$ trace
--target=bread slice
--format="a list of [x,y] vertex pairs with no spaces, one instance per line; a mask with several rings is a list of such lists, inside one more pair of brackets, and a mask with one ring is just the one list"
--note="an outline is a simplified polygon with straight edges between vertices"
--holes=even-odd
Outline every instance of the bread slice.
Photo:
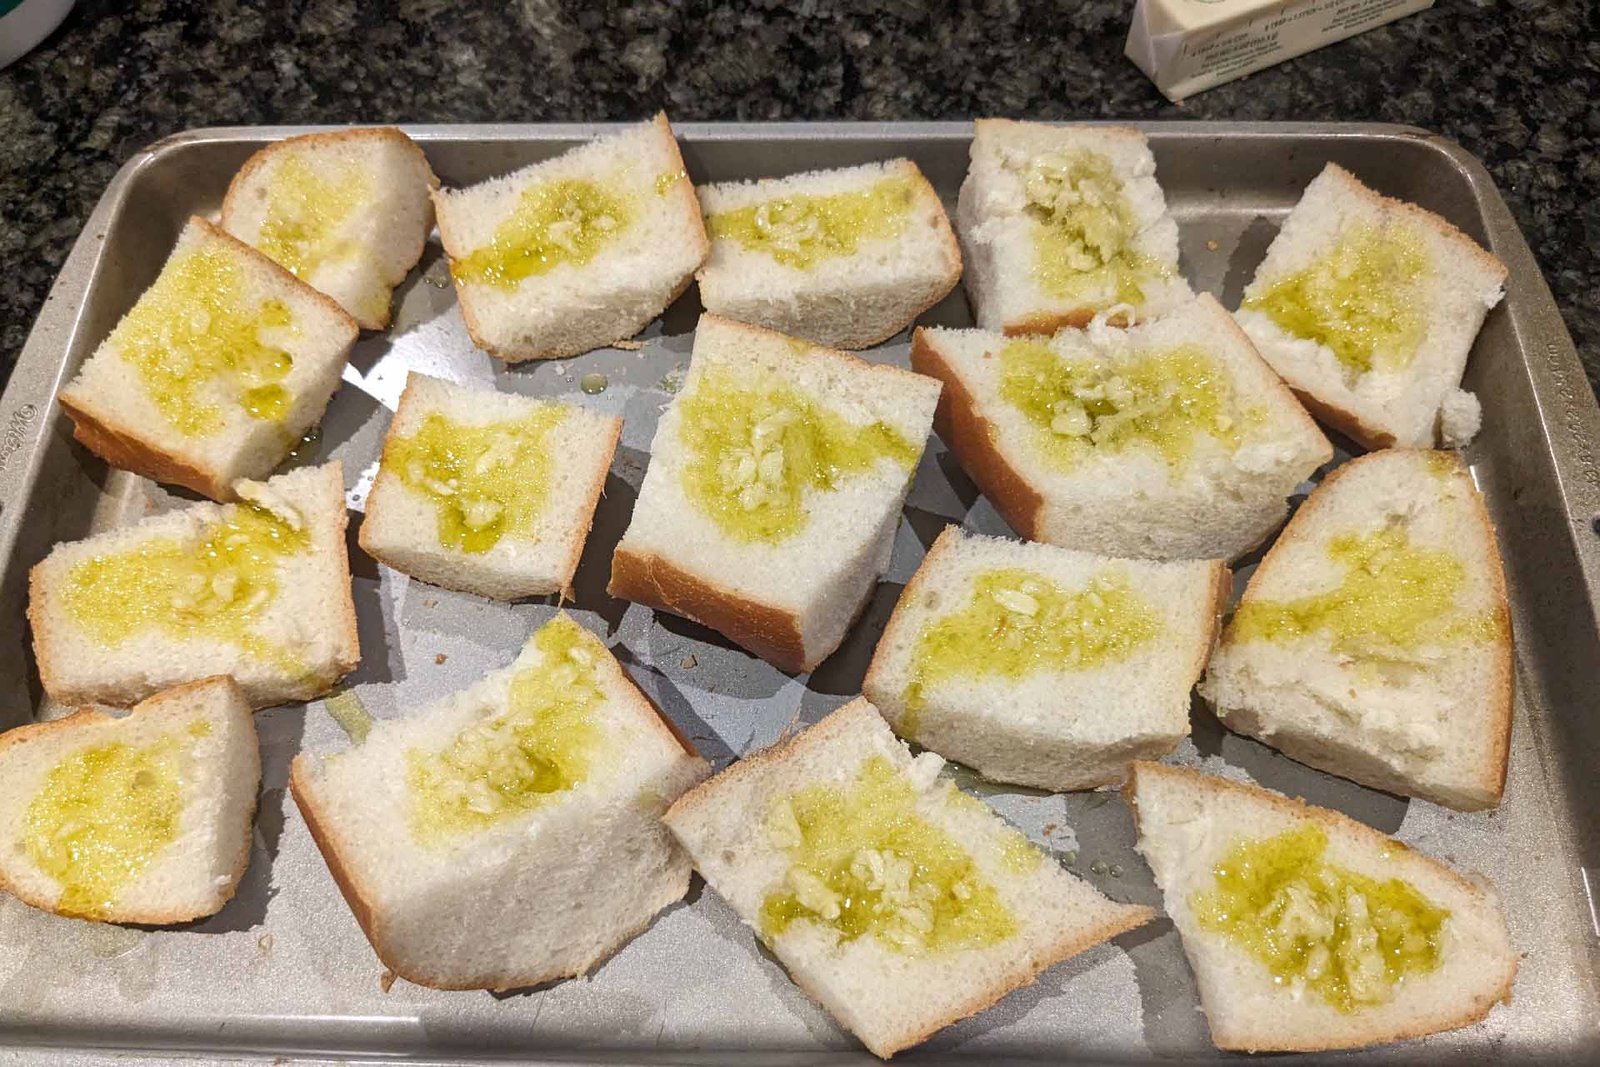
[[1237,317],[1265,358],[1318,417],[1366,447],[1462,445],[1476,432],[1480,416],[1476,399],[1458,389],[1473,341],[1489,309],[1500,301],[1508,269],[1470,238],[1436,215],[1411,204],[1381,196],[1335,164],[1327,164],[1290,213],[1245,292]]
[[898,160],[756,181],[702,186],[697,190],[711,240],[710,257],[696,276],[705,310],[841,349],[863,349],[893,337],[949,293],[961,276],[961,253],[937,193],[912,161]]
[[951,525],[939,536],[903,593],[873,656],[862,690],[901,737],[968,765],[991,780],[1056,791],[1085,789],[1123,779],[1130,761],[1167,755],[1189,732],[1190,695],[1213,646],[1220,612],[1230,592],[1229,572],[1221,561],[1154,562],[1115,559],[1043,545],[968,534]]
[[325,757],[303,752],[293,760],[289,787],[331,872],[380,959],[395,973],[417,984],[444,989],[512,989],[585,973],[646,927],[658,911],[685,896],[690,880],[690,863],[659,821],[663,810],[708,769],[629,679],[601,641],[560,612],[537,630],[512,665],[402,720],[375,721],[362,743]]
[[419,261],[434,220],[430,192],[439,185],[421,149],[399,129],[384,127],[307,134],[276,141],[251,156],[231,182],[223,204],[221,225],[227,232],[264,253],[306,283],[333,298],[365,329],[382,330],[390,321],[392,291]]
[[698,621],[787,671],[809,671],[836,649],[887,567],[901,507],[928,434],[940,386],[931,379],[709,314],[700,319],[684,386],[661,417],[632,519],[614,554],[609,593]]
[[1466,811],[1498,805],[1505,777],[1512,704],[1512,645],[1506,589],[1493,529],[1469,473],[1453,453],[1393,450],[1371,454],[1337,468],[1309,498],[1254,573],[1199,689],[1229,728],[1257,737],[1301,762],[1367,785]]
[[241,504],[202,503],[159,515],[76,542],[58,544],[31,572],[28,614],[41,681],[47,693],[60,704],[98,703],[128,706],[170,686],[220,674],[232,675],[255,708],[319,697],[360,660],[345,537],[346,514],[341,466],[337,463],[299,469],[262,483],[242,482],[236,487]]
[[[1149,862],[1198,983],[1212,1039],[1219,1048],[1252,1051],[1307,1051],[1360,1047],[1463,1027],[1484,1018],[1496,1002],[1509,1001],[1518,960],[1492,888],[1336,812],[1307,805],[1270,791],[1177,767],[1137,762],[1125,794],[1136,816],[1139,851]],[[1321,980],[1306,978],[1306,965],[1325,967]],[[1232,913],[1244,931],[1229,930],[1222,917]],[[1375,948],[1361,945],[1375,935]]]
[[33,907],[63,915],[102,921],[167,925],[216,914],[233,895],[249,861],[252,823],[261,772],[252,712],[240,688],[228,677],[212,677],[160,692],[118,717],[87,706],[64,718],[15,728],[0,736],[0,887]]
[[468,388],[412,372],[385,439],[383,458],[368,498],[358,541],[366,553],[419,580],[502,600],[559,593],[570,597],[573,577],[624,421],[575,406]]
[[1190,296],[1189,286],[1178,272],[1178,229],[1155,177],[1155,162],[1144,135],[1135,129],[1111,126],[1055,125],[997,119],[976,120],[970,167],[958,197],[957,225],[966,264],[965,285],[979,327],[1011,334],[1052,333],[1065,326],[1084,327],[1097,313],[1108,312],[1114,325],[1161,315]]
[[1258,545],[1284,520],[1287,496],[1333,454],[1330,445],[1215,300],[1200,294],[1159,320],[1125,330],[1063,331],[1051,339],[1011,339],[992,331],[921,328],[913,335],[912,367],[945,383],[935,424],[943,441],[1013,529],[1028,539],[1115,556],[1157,558],[1236,558]]
[[217,500],[228,500],[235,480],[266,477],[320,418],[339,381],[359,327],[335,302],[301,282],[260,253],[197,217],[191,218],[157,279],[89,358],[59,397],[80,442],[111,464],[157,481],[184,486]]
[[887,1058],[961,1019],[979,1013],[1050,966],[1153,918],[1152,909],[1113,902],[1059,867],[985,805],[938,777],[943,760],[927,751],[914,759],[866,700],[857,698],[798,736],[743,760],[678,800],[665,815],[666,823],[691,854],[698,871],[779,959],[796,983],[878,1056]]
[[659,113],[653,120],[631,126],[514,173],[462,189],[441,189],[433,194],[441,238],[450,262],[461,312],[475,344],[508,363],[571,356],[632,336],[657,316],[682,292],[708,253],[708,244],[697,200],[667,118]]

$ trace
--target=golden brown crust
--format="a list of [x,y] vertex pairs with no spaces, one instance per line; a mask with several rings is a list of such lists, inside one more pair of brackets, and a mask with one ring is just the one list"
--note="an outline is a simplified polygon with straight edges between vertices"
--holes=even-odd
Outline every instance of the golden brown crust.
[[[1454,869],[1348,816],[1258,786],[1236,782],[1188,768],[1138,760],[1133,766],[1121,794],[1133,814],[1136,832],[1142,842],[1144,834],[1138,800],[1139,783],[1144,776],[1182,782],[1189,796],[1208,791],[1241,797],[1286,816],[1319,824],[1332,835],[1344,836],[1369,847],[1397,852],[1426,868],[1484,908],[1498,911],[1495,901],[1483,888],[1457,873]],[[1209,1013],[1207,1019],[1213,1041],[1219,1048],[1246,1051],[1313,1051],[1360,1047],[1398,1041],[1467,1026],[1484,1018],[1496,1003],[1509,1003],[1519,961],[1512,953],[1504,980],[1487,993],[1478,995],[1454,1013],[1444,1012],[1426,1016],[1388,1031],[1356,1033],[1322,1040],[1279,1039],[1268,1042],[1250,1039],[1261,1036],[1258,1030],[1249,1036],[1218,1032]]]
[[90,399],[78,399],[69,388],[58,395],[59,404],[73,422],[74,436],[81,444],[110,465],[164,484],[178,485],[220,502],[232,499],[231,487],[217,471],[204,469],[163,451],[143,439],[139,430],[125,423],[112,411],[98,409]]
[[817,665],[807,661],[798,615],[749,598],[681,568],[668,559],[652,552],[637,552],[623,543],[615,551],[607,594],[682,616],[717,630],[732,641],[785,671],[798,674]]
[[982,414],[976,400],[951,362],[944,356],[928,331],[920,328],[913,335],[910,359],[913,370],[944,383],[934,420],[935,430],[965,471],[1011,527],[1024,539],[1040,540],[1044,497],[998,447],[996,429]]
[[[269,144],[252,155],[231,180],[222,205],[220,223],[222,228],[232,233],[234,216],[244,189],[256,176],[257,172],[280,155],[301,148],[339,147],[351,143],[366,141],[386,142],[406,148],[420,167],[430,191],[438,188],[439,182],[421,148],[399,129],[392,127],[366,127],[291,136]],[[406,253],[404,269],[386,273],[385,282],[391,289],[391,300],[386,303],[381,317],[363,319],[349,312],[362,329],[381,330],[387,327],[392,315],[392,287],[400,282],[421,257],[431,225],[425,225],[417,236],[413,250]]]
[[[253,717],[246,713],[237,724],[250,735],[250,750],[256,753],[254,783],[250,791],[250,813],[231,869],[229,884],[219,891],[212,908],[196,910],[171,907],[138,911],[109,911],[106,915],[93,918],[59,911],[59,895],[47,899],[16,885],[0,863],[0,889],[36,910],[103,923],[167,926],[189,922],[217,914],[233,897],[249,863],[255,810],[260,778],[259,755]],[[230,676],[214,675],[165,689],[134,705],[124,717],[111,716],[93,706],[84,706],[59,719],[22,725],[0,734],[0,759],[11,749],[73,733],[86,726],[126,722],[136,716],[146,719],[168,714],[168,705],[188,699],[195,691],[221,684],[232,689],[239,703],[244,703],[244,696]],[[171,712],[182,716],[182,707]]]
[[1334,428],[1363,448],[1374,451],[1392,448],[1398,443],[1394,433],[1364,421],[1361,415],[1332,401],[1324,400],[1308,390],[1289,383],[1290,390],[1303,407],[1323,423]]

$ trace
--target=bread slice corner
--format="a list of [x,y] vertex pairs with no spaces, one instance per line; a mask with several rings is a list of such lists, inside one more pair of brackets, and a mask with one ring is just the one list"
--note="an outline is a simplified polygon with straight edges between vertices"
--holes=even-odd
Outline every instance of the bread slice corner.
[[[63,915],[108,922],[171,925],[215,914],[231,899],[250,860],[252,822],[260,779],[259,753],[251,709],[238,685],[224,675],[183,684],[148,697],[121,716],[86,706],[61,719],[18,727],[0,736],[0,887],[30,906]],[[129,823],[137,824],[136,843],[130,844]],[[92,864],[79,856],[99,857]]]
[[[1509,1002],[1519,962],[1493,889],[1346,816],[1268,790],[1184,768],[1137,762],[1123,794],[1134,814],[1140,852],[1150,864],[1195,975],[1212,1040],[1221,1049],[1251,1051],[1324,1051],[1382,1044],[1468,1026],[1486,1017],[1496,1003]],[[1403,881],[1430,906],[1448,911],[1437,936],[1438,958],[1434,969],[1408,974],[1374,1002],[1356,1002],[1348,1012],[1301,979],[1278,980],[1266,963],[1197,916],[1195,898],[1216,888],[1216,872],[1236,847],[1315,827],[1327,840],[1316,860],[1375,882]],[[1360,921],[1347,905],[1333,907],[1345,925]],[[1309,898],[1315,918],[1328,904],[1314,893]],[[1318,943],[1313,930],[1295,945]]]
[[[702,216],[670,123],[663,111],[645,122],[625,126],[556,157],[463,189],[440,188],[432,193],[441,240],[448,255],[461,314],[474,343],[489,354],[509,363],[574,356],[635,335],[684,292],[710,251]],[[634,217],[588,259],[561,264],[502,285],[464,276],[464,265],[473,253],[494,243],[525,193],[562,180],[586,181],[608,188],[630,204]],[[550,239],[547,231],[535,225],[537,241]]]
[[[365,330],[382,330],[390,321],[392,292],[421,258],[433,220],[431,193],[439,184],[421,148],[402,131],[393,127],[369,127],[305,134],[273,142],[251,156],[230,183],[222,207],[220,227],[274,259],[306,283],[337,301]],[[299,167],[299,171],[283,177],[284,167]]]
[[[358,324],[337,302],[300,281],[271,259],[199,216],[190,218],[159,277],[91,355],[57,399],[74,423],[74,435],[84,446],[110,464],[162,483],[180,485],[219,501],[230,500],[233,483],[242,478],[265,478],[287,456],[293,443],[320,419],[339,382],[350,347],[360,332]],[[271,329],[269,339],[290,357],[291,366],[281,383],[287,395],[281,422],[253,417],[226,372],[203,382],[201,402],[213,405],[218,412],[216,428],[200,435],[189,434],[164,413],[153,385],[122,354],[124,334],[145,300],[155,300],[180,258],[201,252],[231,262],[238,273],[236,298],[249,305],[248,314],[255,316],[264,302],[275,299],[286,307],[293,328]]]
[[[1377,788],[1463,810],[1495,807],[1504,789],[1513,703],[1513,639],[1502,563],[1488,511],[1466,467],[1455,453],[1390,449],[1365,455],[1336,469],[1313,491],[1255,571],[1223,634],[1199,690],[1228,728],[1256,737],[1302,763]],[[1381,617],[1358,616],[1358,629],[1347,633],[1332,621],[1348,598],[1392,597]],[[1370,588],[1346,589],[1346,583],[1371,571]],[[1266,631],[1240,624],[1249,617],[1265,621]],[[1438,602],[1416,599],[1442,587]]]
[[[571,599],[572,582],[620,437],[623,420],[570,404],[555,404],[515,395],[471,389],[414,372],[409,378],[385,438],[383,458],[367,500],[358,543],[369,555],[419,580],[500,600],[555,594]],[[524,481],[539,477],[544,498],[485,548],[445,542],[445,515],[461,493],[471,490],[478,479],[521,467]],[[466,484],[453,487],[453,496],[440,496],[399,468],[400,455],[429,419],[438,417],[464,432],[473,429],[491,435],[454,449],[453,463],[470,453],[471,467],[455,471]],[[515,492],[503,500],[494,484],[487,485],[489,506],[505,509],[518,505]],[[554,425],[527,423],[559,411]]]
[[[876,1055],[887,1058],[959,1020],[984,1010],[1052,965],[1152,919],[1153,909],[1113,902],[1060,868],[984,805],[937,776],[943,761],[930,752],[913,759],[870,703],[858,697],[796,736],[744,759],[681,797],[665,814],[666,823],[691,854],[700,873],[777,957],[799,987],[857,1036]],[[830,932],[826,922],[800,917],[778,932],[763,931],[762,911],[769,896],[792,886],[788,846],[776,844],[774,811],[810,788],[849,790],[871,766],[897,783],[902,801],[968,858],[967,878],[979,880],[975,895],[990,894],[1014,921],[995,938],[954,947],[895,949],[873,927],[854,939]]]

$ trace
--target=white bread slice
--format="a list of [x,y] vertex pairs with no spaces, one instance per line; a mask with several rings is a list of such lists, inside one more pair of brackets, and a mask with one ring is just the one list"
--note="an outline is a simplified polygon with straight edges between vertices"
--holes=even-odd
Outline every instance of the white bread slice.
[[[1512,638],[1501,562],[1484,503],[1456,454],[1394,449],[1370,454],[1337,468],[1306,501],[1254,573],[1199,689],[1229,728],[1254,736],[1299,761],[1370,786],[1464,810],[1492,807],[1499,803],[1505,776],[1512,707]],[[1377,549],[1370,562],[1335,549],[1341,538],[1366,538]],[[1326,605],[1366,620],[1338,631]]]
[[[1507,268],[1444,219],[1415,205],[1379,195],[1331,162],[1309,186],[1286,220],[1245,292],[1237,318],[1267,360],[1318,417],[1366,447],[1462,445],[1475,433],[1479,417],[1476,400],[1458,389],[1473,341],[1489,309],[1500,301]],[[1414,332],[1401,346],[1409,358],[1401,365],[1372,349],[1370,334],[1353,334],[1350,348],[1372,363],[1372,369],[1358,374],[1341,362],[1332,347],[1298,328],[1292,332],[1255,303],[1303,270],[1327,263],[1344,241],[1365,233],[1404,236],[1410,251],[1390,263],[1376,256],[1370,277],[1354,272],[1351,294],[1340,294],[1368,314],[1381,316],[1385,304],[1393,302],[1396,323],[1413,322]],[[1395,265],[1409,263],[1418,269],[1415,277],[1396,276]]]
[[349,349],[359,333],[358,325],[332,300],[299,281],[274,262],[196,216],[189,221],[158,278],[95,351],[59,397],[80,442],[109,463],[160,482],[181,485],[217,500],[228,500],[235,480],[268,476],[323,413],[341,378]]
[[[1333,454],[1330,445],[1215,299],[1202,293],[1158,320],[1123,330],[1093,326],[1087,331],[1063,331],[1051,339],[1015,340],[989,331],[919,328],[913,337],[912,367],[945,383],[935,424],[942,440],[1012,528],[1029,539],[1116,556],[1158,558],[1236,558],[1258,545],[1284,520],[1289,494]],[[1026,365],[1007,372],[1005,353],[1010,345],[1045,344],[1078,372],[1072,377],[1104,392],[1120,382],[1131,389],[1129,401],[1115,405],[1115,414],[1143,411],[1145,420],[1172,417],[1188,442],[1169,457],[1148,434],[1095,444],[1064,458],[1060,450],[1078,448],[1029,416],[1005,396],[1007,388],[1027,387]],[[1183,396],[1169,393],[1171,361],[1140,373],[1137,368],[1152,354],[1191,349],[1217,403],[1215,420],[1184,418]],[[1045,379],[1071,408],[1065,380]],[[1089,423],[1097,431],[1106,424],[1097,418]]]
[[421,149],[399,129],[384,127],[307,134],[276,141],[251,156],[231,182],[222,207],[221,227],[261,251],[309,285],[335,299],[364,329],[381,330],[389,324],[393,289],[419,261],[434,220],[430,192],[439,185]]
[[[661,313],[685,288],[709,252],[698,203],[666,116],[659,113],[653,120],[629,126],[551,159],[464,189],[440,189],[433,194],[440,235],[450,261],[461,312],[475,344],[507,362],[567,357],[631,337]],[[492,256],[496,245],[506,254],[545,262],[545,250],[563,249],[553,267],[519,278],[503,276],[494,282],[469,256]],[[571,228],[573,216],[595,219],[588,230]],[[578,187],[562,183],[583,183],[591,200],[566,194]],[[524,232],[517,234],[519,211],[526,204]],[[541,209],[555,222],[542,220]]]
[[228,677],[212,677],[160,692],[118,717],[87,706],[64,718],[15,728],[0,736],[0,887],[35,908],[98,921],[167,925],[216,914],[233,895],[249,861],[252,823],[261,774],[253,715],[241,689]]
[[294,758],[290,777],[291,792],[352,911],[387,968],[414,983],[441,989],[512,989],[586,973],[648,925],[658,911],[685,896],[690,881],[690,862],[659,820],[668,804],[707,773],[708,768],[628,678],[603,643],[561,612],[533,636],[512,665],[402,720],[375,721],[363,742],[326,758],[305,752]]
[[346,513],[341,465],[336,461],[321,467],[298,469],[261,483],[241,482],[236,488],[243,504],[202,503],[154,516],[77,542],[59,544],[31,571],[28,613],[41,680],[48,695],[61,704],[96,703],[127,706],[174,685],[219,674],[232,675],[255,708],[319,697],[360,661],[345,537]]
[[[1059,867],[981,802],[937,777],[944,761],[931,752],[914,758],[865,699],[857,698],[795,737],[740,761],[675,802],[664,819],[692,856],[697,870],[779,959],[796,983],[878,1056],[887,1058],[1032,982],[1044,969],[1151,919],[1152,909],[1113,902]],[[775,927],[763,916],[769,902],[787,897],[795,910],[786,926]],[[841,897],[861,923],[853,938],[844,924],[824,921],[826,912],[840,913]],[[810,857],[807,836],[837,839]]]
[[876,649],[862,691],[902,737],[975,769],[991,780],[1056,791],[1085,789],[1123,779],[1130,761],[1169,754],[1189,732],[1190,694],[1215,641],[1219,614],[1231,590],[1230,574],[1221,560],[1164,562],[1121,560],[1037,544],[967,534],[951,525],[937,539],[904,591]]
[[[1470,879],[1347,816],[1263,789],[1181,768],[1143,762],[1135,764],[1125,795],[1136,816],[1139,851],[1150,864],[1195,975],[1213,1042],[1220,1048],[1253,1051],[1311,1051],[1372,1045],[1466,1026],[1485,1017],[1496,1002],[1509,1001],[1518,961],[1492,887]],[[1263,841],[1310,827],[1317,827],[1327,839],[1321,862],[1379,882],[1400,879],[1432,907],[1449,911],[1437,933],[1437,968],[1407,974],[1380,1003],[1355,1003],[1353,1011],[1344,1011],[1314,986],[1290,977],[1279,983],[1268,965],[1213,925],[1203,923],[1195,905],[1208,912],[1206,895],[1217,890],[1216,871],[1239,844]],[[1279,924],[1285,954],[1314,951],[1315,937],[1298,942]],[[1347,935],[1359,922],[1347,905],[1339,919],[1341,935]],[[1327,897],[1310,908],[1312,922],[1329,910]]]
[[[950,292],[962,274],[960,250],[937,193],[912,161],[898,160],[756,181],[700,186],[697,190],[711,240],[710,257],[696,276],[705,310],[837,348],[864,349],[893,337]],[[760,239],[746,246],[740,227],[755,227]]]
[[[902,503],[926,441],[938,395],[938,382],[895,367],[867,363],[853,356],[708,314],[699,319],[690,367],[681,390],[661,417],[651,449],[651,460],[628,528],[615,552],[608,592],[706,624],[786,671],[809,671],[836,649],[887,567]],[[810,463],[805,445],[813,430],[831,425],[854,440],[864,463],[832,469],[824,462]],[[691,490],[697,472],[710,468],[727,498],[711,508]],[[754,398],[742,417],[718,408],[718,396]],[[770,539],[749,539],[740,534],[740,522],[773,523]],[[774,491],[745,505],[740,495],[765,493],[769,473],[779,483]],[[791,507],[781,491],[784,485],[795,488]],[[813,486],[809,474],[814,468],[825,476]],[[881,451],[870,448],[873,441],[893,441]]]
[[[358,542],[369,555],[421,581],[504,600],[558,593],[570,597],[573,577],[624,421],[575,406],[468,388],[412,372],[386,436],[382,461],[367,500]],[[448,446],[446,451],[430,453],[429,443]],[[438,480],[454,476],[453,486]]]
[[[965,285],[978,327],[1010,333],[1052,333],[1065,326],[1085,326],[1097,313],[1114,310],[1112,324],[1159,316],[1185,300],[1192,291],[1178,272],[1178,229],[1155,177],[1155,163],[1144,135],[1135,129],[1114,126],[1054,125],[998,119],[977,119],[970,151],[970,167],[958,197],[957,225],[966,265]],[[1123,206],[1122,224],[1109,234],[1096,223],[1095,252],[1076,242],[1083,269],[1070,267],[1063,248],[1040,245],[1040,235],[1049,231],[1046,220],[1085,202]],[[1138,263],[1120,285],[1114,263]],[[1077,169],[1086,166],[1095,172],[1080,182]],[[1084,231],[1053,224],[1059,233]]]

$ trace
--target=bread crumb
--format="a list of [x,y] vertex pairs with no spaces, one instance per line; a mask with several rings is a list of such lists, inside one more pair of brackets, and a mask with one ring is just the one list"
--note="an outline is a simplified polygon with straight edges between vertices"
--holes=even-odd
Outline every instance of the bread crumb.
[[431,608],[437,605],[437,600],[432,598],[425,598],[422,605],[426,608]]
[[447,660],[447,655],[443,653],[438,653],[435,657],[435,665],[443,665]]
[[1218,242],[1214,240],[1208,240],[1206,243],[1206,247],[1208,251],[1216,251],[1218,248]]
[[697,666],[698,662],[697,657],[691,654],[685,656],[681,662],[682,669],[692,669]]
[[385,969],[380,976],[379,983],[381,988],[384,993],[388,993],[392,987],[397,978],[396,973],[391,970]]
[[258,940],[258,947],[263,955],[269,955],[272,949],[274,940],[272,933],[264,933]]
[[612,342],[611,347],[622,350],[631,351],[641,351],[645,346],[644,342],[633,340],[617,340]]

